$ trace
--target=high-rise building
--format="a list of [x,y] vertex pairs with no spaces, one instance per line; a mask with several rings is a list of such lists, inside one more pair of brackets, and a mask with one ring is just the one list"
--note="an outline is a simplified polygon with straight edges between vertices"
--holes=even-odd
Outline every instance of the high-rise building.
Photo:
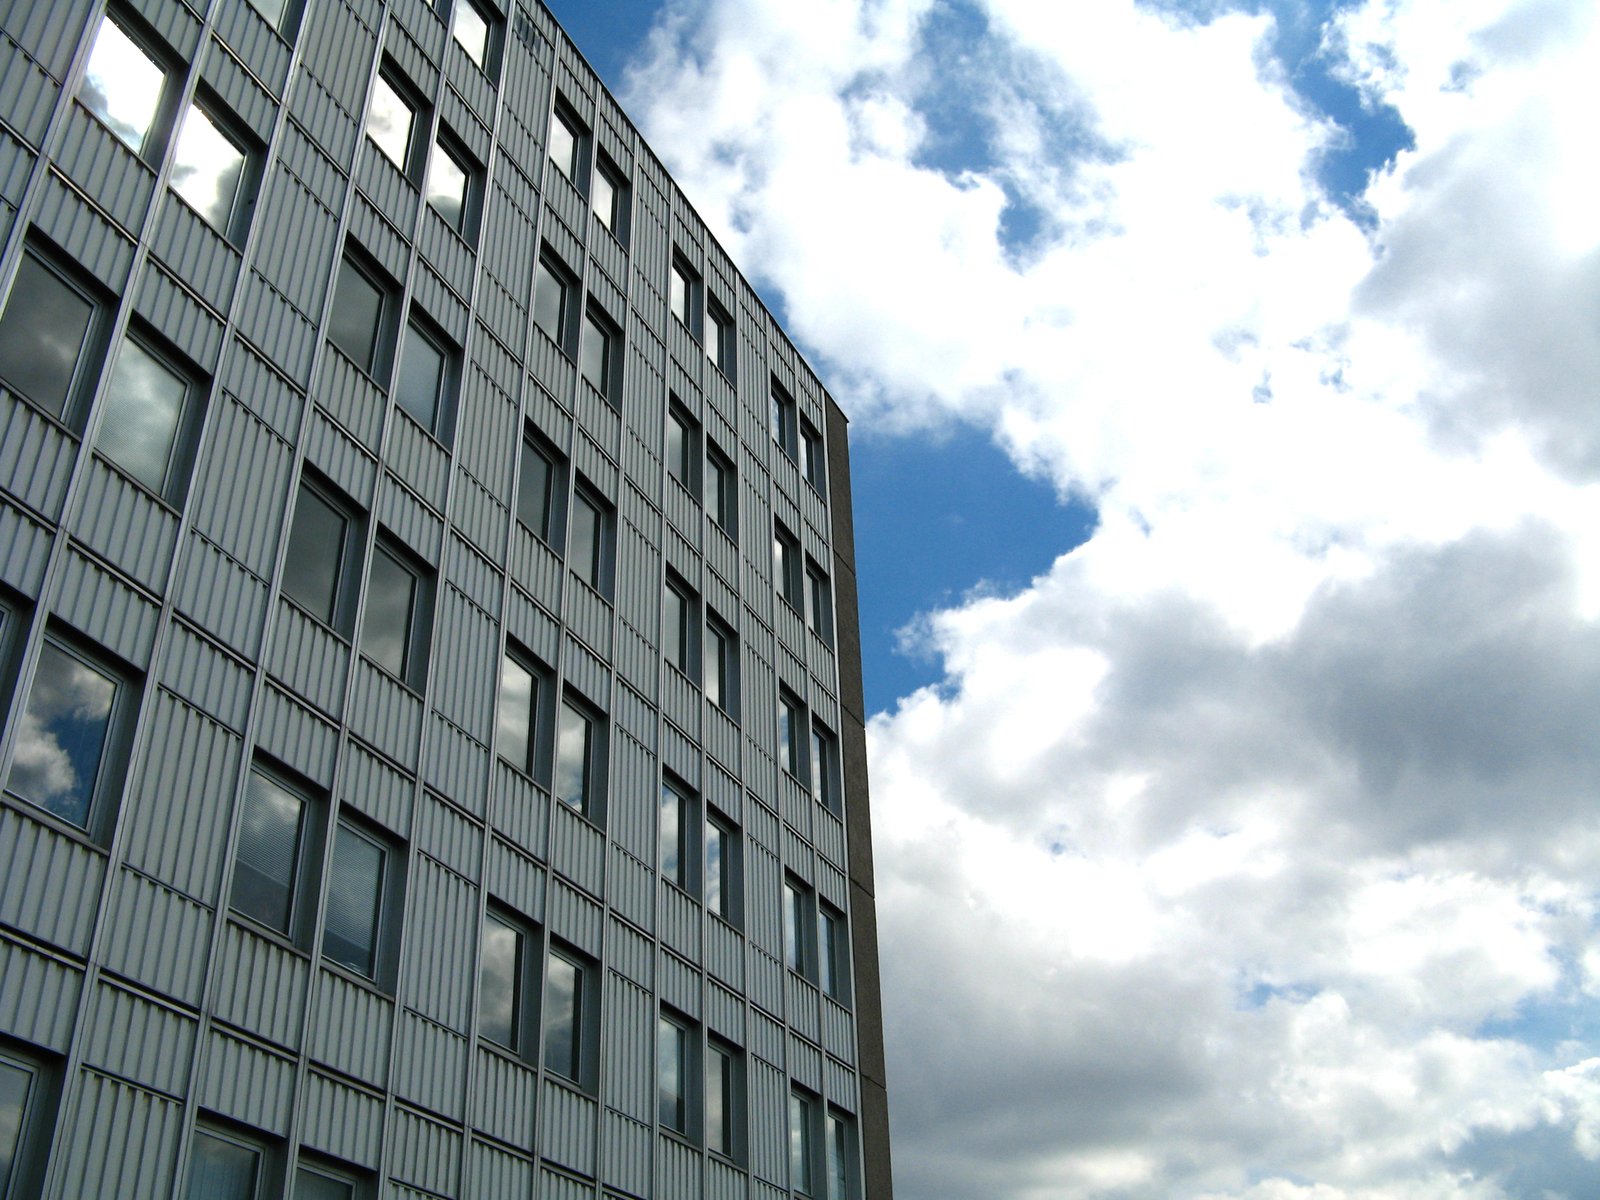
[[0,1198],[614,1197],[889,1200],[890,1187],[845,418],[548,12],[527,0],[8,0],[0,15]]

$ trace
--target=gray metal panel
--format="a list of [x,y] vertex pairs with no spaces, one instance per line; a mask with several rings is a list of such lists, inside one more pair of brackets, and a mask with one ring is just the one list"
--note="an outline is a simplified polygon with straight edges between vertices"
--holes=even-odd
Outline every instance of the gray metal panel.
[[547,814],[550,801],[546,793],[503,761],[497,760],[494,765],[495,795],[492,810],[492,821],[494,828],[504,834],[512,844],[538,858],[548,858],[547,833],[548,825]]
[[395,1178],[443,1196],[456,1195],[459,1180],[462,1140],[460,1134],[442,1123],[404,1107],[397,1107],[393,1122],[393,1139],[390,1169]]
[[608,1186],[635,1196],[649,1195],[652,1172],[652,1157],[653,1139],[651,1126],[631,1119],[619,1113],[606,1111],[601,1140],[601,1178]]
[[[513,1198],[532,1195],[538,1168],[533,1161],[474,1138],[468,1149],[468,1175],[464,1194],[491,1197]],[[529,1138],[507,1139],[518,1145],[526,1145]],[[514,1099],[506,1096],[508,1103]]]
[[349,644],[291,602],[281,597],[278,602],[273,642],[267,666],[272,674],[302,699],[336,720],[342,715],[347,692],[351,650]]
[[314,1058],[343,1073],[376,1087],[384,1087],[388,1081],[391,1059],[391,1031],[395,1007],[393,1001],[330,970],[324,969],[319,975],[308,1033],[308,1053]]
[[645,989],[653,988],[655,948],[648,936],[614,914],[608,924],[608,966]]
[[425,790],[416,811],[416,821],[413,839],[417,847],[468,880],[476,880],[483,854],[483,829],[457,809]]
[[135,253],[134,242],[111,224],[77,192],[52,173],[46,176],[37,219],[39,229],[65,250],[73,259],[114,292],[121,292],[125,286]]
[[261,255],[260,264],[266,276],[300,312],[315,314],[321,311],[337,246],[337,213],[285,163],[279,163],[270,172],[257,207],[262,237],[271,246],[294,246],[294,253]]
[[409,1010],[402,1010],[395,1054],[394,1091],[414,1105],[458,1122],[464,1114],[465,1099],[464,1092],[468,1046],[464,1037]]
[[246,274],[235,309],[239,330],[246,339],[291,380],[304,387],[309,378],[316,331],[316,325],[261,274],[253,269]]
[[607,972],[603,1009],[605,1048],[602,1096],[606,1104],[642,1122],[652,1121],[655,1096],[654,1075],[656,1028],[655,1005],[649,991],[613,972]]
[[605,912],[601,906],[582,894],[557,877],[551,883],[548,893],[548,919],[551,932],[591,955],[599,953]]
[[136,290],[134,307],[138,314],[207,374],[214,373],[222,342],[223,323],[196,299],[187,288],[153,260],[147,260]]
[[326,787],[331,783],[337,739],[337,730],[313,712],[270,685],[262,690],[259,708],[258,745],[317,784]]
[[0,37],[0,109],[6,113],[13,126],[26,141],[35,145],[42,141],[60,90],[58,81],[50,76],[42,66],[8,37]]
[[701,977],[695,966],[663,948],[658,955],[658,991],[663,1003],[669,1004],[689,1016],[698,1018],[700,1014]]
[[350,729],[409,771],[416,769],[423,708],[421,698],[400,682],[359,654],[354,664],[349,710]]
[[340,800],[402,838],[409,839],[411,832],[414,785],[408,777],[358,743],[350,743],[344,753]]
[[84,974],[77,966],[0,935],[0,1033],[61,1053],[66,1051],[71,1038]]
[[78,444],[57,425],[7,390],[0,388],[0,482],[14,497],[51,520],[58,519],[65,496],[68,479],[78,452]]
[[165,588],[178,528],[178,516],[154,499],[151,495],[96,458],[91,458],[83,477],[83,486],[72,527],[85,545],[157,594]]
[[132,870],[118,870],[113,887],[103,941],[106,967],[157,991],[192,1006],[199,1003],[206,965],[206,954],[213,915],[210,909]]
[[454,587],[448,584],[439,590],[437,650],[452,669],[439,672],[434,701],[439,712],[484,744],[490,739],[500,660],[498,631],[493,618]]
[[288,69],[290,54],[289,47],[259,13],[247,0],[214,0],[216,31],[226,44],[276,96],[281,96]]
[[[536,1132],[535,1113],[538,1079],[536,1072],[506,1055],[479,1045],[475,1081],[474,1124],[487,1133],[512,1146],[532,1151]],[[489,1196],[508,1195],[506,1191],[488,1190],[481,1175],[474,1194]]]
[[61,559],[55,582],[52,606],[57,616],[140,670],[147,669],[159,613],[158,608],[137,591],[71,547]]
[[295,1065],[293,1060],[214,1028],[207,1041],[204,1068],[199,1084],[199,1102],[209,1109],[254,1127],[282,1136],[287,1130],[294,1093]]
[[546,879],[544,871],[530,858],[500,838],[495,836],[490,842],[485,870],[484,890],[535,923],[543,920]]
[[628,854],[619,847],[613,847],[608,885],[608,901],[617,913],[642,929],[654,930],[654,901],[658,877],[650,866]]
[[351,435],[368,451],[375,454],[379,446],[387,404],[386,396],[370,377],[331,344],[322,359],[315,393],[319,405],[327,410],[345,431]]
[[225,355],[220,375],[221,384],[231,396],[261,419],[284,440],[291,443],[298,436],[305,397],[296,390],[262,357],[248,343],[234,339]]
[[155,176],[152,170],[131,151],[125,143],[78,104],[69,104],[55,162],[58,168],[94,202],[125,230],[139,230],[154,190]]
[[77,1078],[75,1101],[56,1142],[61,1149],[59,1168],[53,1178],[52,1197],[64,1200],[93,1196],[114,1196],[122,1200],[163,1200],[170,1192],[183,1116],[182,1105],[149,1091],[86,1069]]
[[216,968],[215,1015],[276,1044],[292,1049],[299,1045],[306,993],[311,967],[309,959],[231,920],[224,931]]
[[757,1058],[746,1059],[747,1069],[746,1077],[749,1106],[749,1166],[755,1176],[783,1185],[787,1177],[789,1140],[788,1119],[788,1088],[782,1072]]
[[248,658],[253,658],[258,651],[267,590],[265,582],[209,540],[195,532],[190,538],[178,572],[175,602],[178,608],[225,644]]
[[425,746],[424,777],[429,786],[447,796],[476,817],[484,816],[484,794],[490,766],[490,754],[488,748],[445,718],[435,713],[430,719]]
[[[546,1079],[542,1095],[541,1141],[544,1155],[554,1163],[590,1175],[595,1171],[595,1144],[598,1107],[593,1099]],[[547,1190],[544,1195],[551,1196],[563,1194],[560,1190]]]
[[603,895],[602,882],[606,842],[604,834],[565,804],[556,803],[554,813],[550,861],[556,870],[594,895]]
[[386,458],[396,475],[435,510],[444,511],[450,466],[448,451],[433,438],[421,430],[404,411],[398,409],[391,423]]
[[370,1168],[377,1166],[382,1135],[384,1103],[381,1097],[315,1071],[307,1073],[302,1099],[302,1138],[307,1146],[344,1161]]
[[407,924],[406,961],[403,970],[404,1001],[429,1018],[455,1031],[466,1031],[469,1020],[469,991],[458,984],[475,977],[479,903],[477,888],[426,855],[415,855],[408,882],[410,894],[408,911],[418,916]]
[[87,954],[90,931],[106,866],[104,857],[80,842],[10,808],[0,808],[0,922],[80,956]]
[[27,596],[36,596],[41,585],[52,541],[51,531],[11,505],[0,501],[0,579]]

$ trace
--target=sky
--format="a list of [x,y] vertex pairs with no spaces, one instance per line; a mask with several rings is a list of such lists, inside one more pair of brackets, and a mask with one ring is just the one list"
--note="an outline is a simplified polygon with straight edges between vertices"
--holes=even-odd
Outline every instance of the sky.
[[851,417],[893,1152],[899,1200],[1575,1200],[1600,1193],[1600,730],[1600,167],[1592,125],[1600,104],[1600,13],[1590,0],[676,0],[600,5],[563,0],[552,7]]

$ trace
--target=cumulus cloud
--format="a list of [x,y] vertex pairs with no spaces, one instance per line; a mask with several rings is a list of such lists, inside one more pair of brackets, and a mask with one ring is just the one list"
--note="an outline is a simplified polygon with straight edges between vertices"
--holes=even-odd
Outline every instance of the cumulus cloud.
[[898,1184],[904,1197],[1226,1197],[1232,1200],[1493,1200],[1582,1194],[1600,1161],[1596,999],[1600,670],[1600,321],[1600,174],[1592,148],[1600,22],[1580,0],[1365,0],[1325,17],[1321,56],[1373,106],[1393,106],[1415,143],[1371,175],[1359,225],[1318,180],[1318,163],[1347,136],[1273,54],[1273,14],[1261,5],[830,2],[806,7],[707,0],[675,6],[636,76],[631,108],[712,227],[774,295],[860,429],[914,432],[958,420],[989,431],[1023,469],[1097,505],[1097,532],[1016,595],[979,595],[916,626],[946,676],[871,723],[880,915]]

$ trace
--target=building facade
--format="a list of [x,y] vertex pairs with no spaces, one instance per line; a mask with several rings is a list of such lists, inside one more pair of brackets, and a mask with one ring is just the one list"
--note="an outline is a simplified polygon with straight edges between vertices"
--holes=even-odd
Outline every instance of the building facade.
[[516,0],[0,0],[0,1095],[0,1197],[614,1197],[891,1200],[845,419],[548,12]]

